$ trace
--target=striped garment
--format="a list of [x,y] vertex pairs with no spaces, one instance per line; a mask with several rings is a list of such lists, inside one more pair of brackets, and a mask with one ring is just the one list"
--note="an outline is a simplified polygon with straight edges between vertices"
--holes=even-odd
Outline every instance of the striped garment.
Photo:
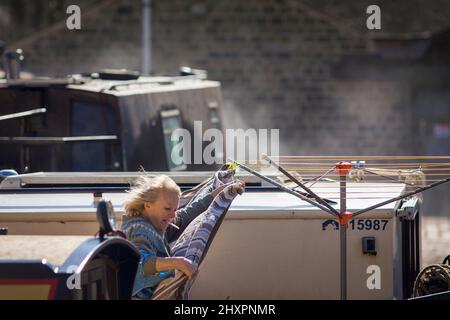
[[222,218],[236,195],[231,192],[231,186],[229,186],[217,196],[206,211],[194,219],[188,226],[183,233],[171,247],[172,256],[176,256],[185,257],[193,262],[194,265],[199,266],[204,256],[204,252],[208,244],[212,241],[211,237],[216,225],[220,218]]
[[[230,205],[237,194],[232,192],[232,186],[227,186],[221,193],[216,196],[211,204],[206,211],[198,216],[191,222],[178,239],[171,247],[172,256],[177,256],[184,257],[192,261],[194,265],[199,266],[203,260],[212,241]],[[167,299],[180,298],[187,299],[189,290],[195,279],[188,280],[185,275],[179,273],[178,276],[168,281],[164,281],[155,291],[152,299]],[[214,189],[222,184],[226,184],[232,180],[233,176],[233,171],[218,171],[212,185]]]

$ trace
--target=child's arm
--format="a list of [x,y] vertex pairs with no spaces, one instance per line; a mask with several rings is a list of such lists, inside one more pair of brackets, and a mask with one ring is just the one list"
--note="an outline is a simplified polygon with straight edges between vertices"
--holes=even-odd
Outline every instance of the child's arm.
[[169,227],[166,232],[166,237],[169,243],[178,238],[193,219],[206,210],[213,200],[215,196],[211,193],[206,195],[189,204],[189,205],[181,209],[177,210],[176,217],[172,222],[180,228],[178,230],[172,227]]
[[148,259],[144,264],[143,269],[144,274],[148,275],[152,275],[158,272],[166,270],[179,270],[185,274],[189,277],[196,273],[196,268],[191,261],[183,257],[167,257],[163,258]]
[[217,195],[221,192],[227,187],[231,185],[232,187],[232,192],[240,194],[244,193],[245,187],[245,183],[240,181],[236,181],[221,186],[209,193],[193,202],[186,207],[178,210],[175,218],[173,223],[179,227],[178,230],[172,227],[169,227],[166,232],[166,237],[169,243],[173,241],[179,237],[189,224],[193,220],[200,214],[206,210]]

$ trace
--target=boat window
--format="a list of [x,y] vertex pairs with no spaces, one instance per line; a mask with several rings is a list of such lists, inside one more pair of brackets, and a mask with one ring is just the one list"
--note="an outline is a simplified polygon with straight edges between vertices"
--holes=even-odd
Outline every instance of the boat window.
[[218,103],[216,101],[212,101],[208,103],[209,111],[209,115],[211,123],[211,126],[212,128],[221,129],[220,124],[220,120],[218,107]]
[[[209,115],[211,124],[211,128],[218,129],[216,130],[221,130],[220,118],[219,113],[218,102],[216,101],[212,101],[208,102]],[[217,141],[212,142],[216,145],[216,149],[215,147],[211,155],[215,158],[218,158],[223,160],[223,152],[218,151],[223,149],[220,147],[222,146],[218,145],[217,146]]]
[[[115,124],[115,118],[113,110],[110,106],[86,101],[72,101],[71,134],[73,137],[84,136],[93,136],[118,135],[118,130]],[[90,141],[88,142],[74,142],[72,146],[72,171],[106,171],[117,170],[112,163],[115,163],[120,160],[114,155],[112,141]]]
[[181,129],[182,127],[181,115],[178,109],[173,109],[169,110],[162,110],[160,114],[161,114],[162,128],[164,136],[164,142],[165,146],[167,163],[170,170],[186,170],[186,164],[179,165],[179,163],[183,163],[182,158],[179,154],[172,155],[172,150],[174,146],[179,142],[175,141],[172,141],[171,138],[172,133],[177,129]]

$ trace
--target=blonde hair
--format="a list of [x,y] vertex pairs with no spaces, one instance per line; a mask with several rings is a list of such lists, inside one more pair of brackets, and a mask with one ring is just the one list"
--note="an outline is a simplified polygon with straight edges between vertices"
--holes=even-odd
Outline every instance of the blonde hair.
[[144,206],[146,202],[153,203],[157,200],[161,192],[172,192],[180,195],[181,191],[178,185],[169,177],[165,175],[160,175],[153,177],[153,178],[147,175],[143,175],[136,179],[134,184],[131,188],[123,206],[124,206],[126,216],[141,216],[144,210]]

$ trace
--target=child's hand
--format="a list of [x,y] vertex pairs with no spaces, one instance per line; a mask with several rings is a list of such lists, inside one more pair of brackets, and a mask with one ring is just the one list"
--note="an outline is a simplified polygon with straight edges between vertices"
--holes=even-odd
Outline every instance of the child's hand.
[[183,257],[176,257],[176,268],[188,276],[188,278],[191,278],[197,271],[197,270],[196,266],[193,265],[191,261]]
[[233,194],[238,193],[236,194],[242,195],[245,191],[245,182],[238,180],[232,184],[231,187],[231,193]]

